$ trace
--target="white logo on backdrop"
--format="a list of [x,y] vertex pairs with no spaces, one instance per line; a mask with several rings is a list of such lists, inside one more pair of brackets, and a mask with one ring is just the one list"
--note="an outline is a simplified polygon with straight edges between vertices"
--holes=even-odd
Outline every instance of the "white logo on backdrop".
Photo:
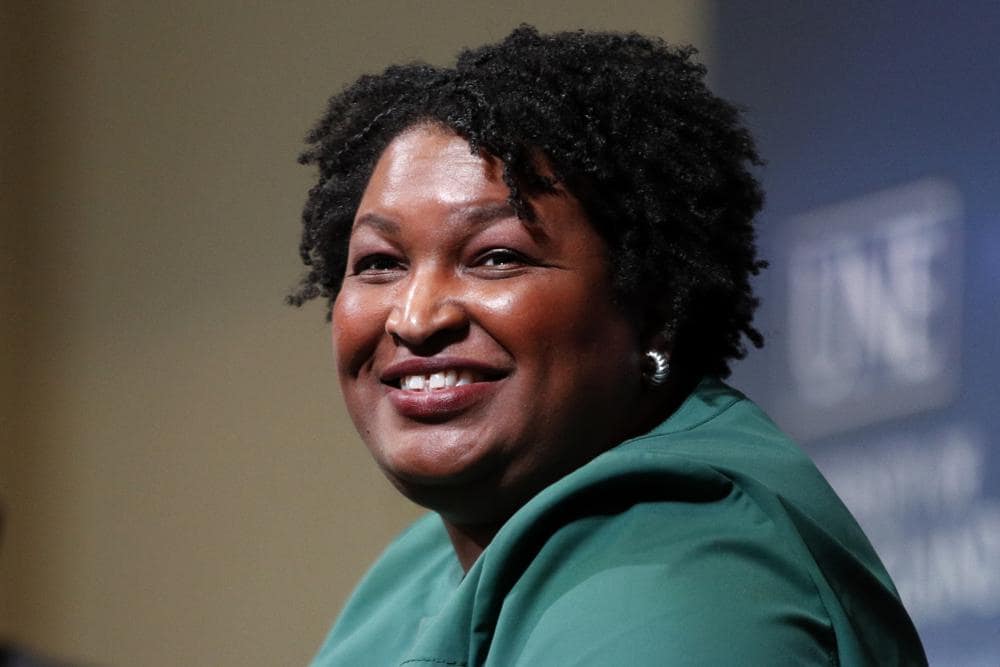
[[987,496],[986,465],[989,450],[986,438],[976,430],[960,424],[950,424],[925,431],[857,443],[850,448],[827,451],[817,456],[817,463],[870,537],[899,590],[905,606],[919,624],[942,623],[970,614],[987,618],[1000,611],[1000,502]]
[[928,180],[801,216],[789,225],[788,303],[789,363],[794,388],[777,408],[775,417],[797,435],[808,438],[943,404],[952,397],[958,378],[960,291],[961,202],[955,189],[942,181]]

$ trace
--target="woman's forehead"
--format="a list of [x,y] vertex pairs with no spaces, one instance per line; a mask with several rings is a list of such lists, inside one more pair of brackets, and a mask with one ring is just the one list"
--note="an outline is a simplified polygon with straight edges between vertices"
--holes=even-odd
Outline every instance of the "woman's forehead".
[[[499,223],[515,222],[537,243],[576,244],[583,238],[591,239],[590,222],[579,200],[558,184],[547,191],[525,195],[523,204],[531,213],[525,218],[511,200],[511,191],[504,179],[502,162],[497,157],[472,152],[469,142],[449,129],[435,125],[419,125],[402,132],[393,139],[379,158],[356,210],[351,235],[374,233],[397,238],[416,234],[428,242],[454,235],[466,238]],[[599,245],[603,254],[604,246],[602,241]]]
[[504,201],[509,195],[509,190],[502,178],[502,164],[494,157],[472,152],[468,141],[448,129],[430,125],[420,125],[408,129],[396,136],[385,149],[374,167],[362,198],[361,207],[375,202],[384,206],[404,205],[414,199],[432,198],[448,206],[462,206],[470,204],[475,200],[495,198]]

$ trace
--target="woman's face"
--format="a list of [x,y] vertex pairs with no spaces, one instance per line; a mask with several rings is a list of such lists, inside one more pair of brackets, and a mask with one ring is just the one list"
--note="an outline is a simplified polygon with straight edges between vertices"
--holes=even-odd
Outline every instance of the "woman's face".
[[404,493],[456,523],[502,521],[539,490],[635,432],[641,392],[639,336],[626,314],[613,302],[606,246],[587,220],[577,199],[563,190],[529,199],[537,217],[533,223],[520,220],[506,202],[509,194],[498,161],[471,154],[467,141],[446,130],[421,124],[395,137],[378,161],[358,207],[350,239],[346,276],[333,308],[333,336],[338,372],[347,407],[362,437],[383,470]]

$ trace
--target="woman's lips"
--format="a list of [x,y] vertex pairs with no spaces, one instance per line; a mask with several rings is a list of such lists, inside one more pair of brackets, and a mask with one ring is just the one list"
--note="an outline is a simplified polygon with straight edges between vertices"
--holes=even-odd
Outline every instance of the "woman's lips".
[[455,416],[490,398],[497,390],[501,380],[477,382],[432,390],[405,390],[386,384],[388,398],[394,409],[402,416],[409,419],[428,421],[444,420]]
[[391,405],[403,417],[416,420],[431,421],[441,421],[457,415],[488,399],[496,390],[507,373],[504,369],[475,360],[451,357],[428,357],[402,360],[385,368],[380,377]]

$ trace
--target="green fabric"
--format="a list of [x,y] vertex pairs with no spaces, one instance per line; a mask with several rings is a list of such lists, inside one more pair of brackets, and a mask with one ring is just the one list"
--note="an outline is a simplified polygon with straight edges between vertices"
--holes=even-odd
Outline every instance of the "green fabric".
[[464,578],[439,517],[431,514],[416,522],[389,547],[357,588],[314,661],[314,667],[357,665],[561,666],[566,665],[926,665],[920,642],[889,578],[862,531],[808,458],[751,402],[719,381],[705,380],[673,416],[650,433],[619,445],[540,493],[509,520]]

